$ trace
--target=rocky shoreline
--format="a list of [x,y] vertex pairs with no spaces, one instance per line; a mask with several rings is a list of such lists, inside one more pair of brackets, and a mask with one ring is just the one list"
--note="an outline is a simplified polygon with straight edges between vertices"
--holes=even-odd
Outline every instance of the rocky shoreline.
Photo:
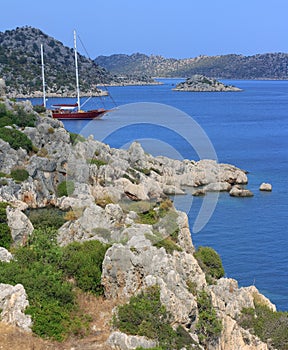
[[[110,244],[103,261],[101,278],[105,299],[112,304],[125,303],[134,295],[152,286],[158,286],[161,302],[170,314],[173,327],[182,326],[195,349],[224,350],[238,349],[253,350],[268,350],[268,346],[238,323],[242,308],[255,308],[255,300],[275,311],[275,306],[253,286],[239,288],[236,280],[222,277],[214,284],[207,283],[204,271],[195,257],[187,215],[175,209],[168,199],[168,195],[185,193],[184,187],[189,186],[196,192],[244,190],[248,180],[246,172],[232,165],[218,163],[212,160],[175,160],[164,157],[154,157],[146,153],[139,143],[135,142],[126,150],[112,148],[90,137],[86,139],[79,137],[71,141],[71,135],[64,128],[62,122],[34,112],[30,102],[26,101],[16,104],[35,117],[35,126],[14,127],[29,138],[33,145],[33,152],[20,148],[16,149],[0,138],[0,170],[1,174],[0,201],[8,203],[6,214],[15,246],[24,245],[33,231],[33,226],[23,210],[30,208],[54,207],[73,212],[57,232],[57,241],[60,246],[66,246],[72,242],[82,242],[94,240]],[[7,322],[30,333],[32,325],[31,316],[24,314],[29,301],[23,285],[0,284],[0,323]],[[157,346],[157,341],[141,336],[128,334],[110,326],[109,334],[104,340],[100,329],[96,330],[91,347],[84,347],[80,349],[109,349],[132,350],[138,347],[149,348]],[[222,325],[221,335],[209,340],[205,348],[201,342],[197,328],[200,311],[197,295],[198,291],[205,291],[210,297],[216,313]],[[27,171],[27,178],[20,182],[8,175],[16,168]],[[73,183],[73,190],[61,197],[57,189],[64,181]],[[173,238],[175,250],[171,251],[154,243]],[[14,257],[7,249],[0,248],[0,260],[9,263]],[[15,110],[15,103],[3,97],[1,101],[9,111]],[[158,220],[151,222],[143,221],[143,216],[148,214]],[[97,327],[92,324],[90,329]]]
[[231,85],[226,85],[220,82],[215,79],[209,78],[203,75],[197,74],[189,78],[184,82],[179,83],[173,90],[175,91],[198,92],[237,92],[242,91],[241,89]]

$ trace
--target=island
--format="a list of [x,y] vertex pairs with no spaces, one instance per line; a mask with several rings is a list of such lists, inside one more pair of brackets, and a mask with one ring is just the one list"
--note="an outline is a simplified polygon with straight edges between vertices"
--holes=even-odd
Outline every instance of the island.
[[182,82],[176,85],[176,87],[172,90],[176,91],[201,92],[236,92],[243,91],[239,88],[231,85],[226,85],[217,80],[213,78],[210,78],[206,76],[198,74],[194,74],[191,78],[187,78],[185,82]]

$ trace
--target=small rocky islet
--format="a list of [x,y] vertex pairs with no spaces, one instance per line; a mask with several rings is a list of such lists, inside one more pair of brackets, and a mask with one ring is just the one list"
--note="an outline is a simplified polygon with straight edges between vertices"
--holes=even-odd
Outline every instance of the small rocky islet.
[[172,90],[176,91],[195,92],[236,92],[243,91],[239,88],[231,85],[226,85],[215,79],[200,74],[196,74],[191,77],[186,79],[186,81],[180,83],[176,85],[176,87]]
[[[267,350],[271,348],[251,332],[243,328],[239,321],[242,310],[248,308],[254,310],[258,302],[272,311],[276,310],[275,306],[253,286],[239,288],[236,280],[219,276],[208,280],[204,265],[197,261],[186,214],[175,209],[167,196],[171,194],[185,194],[183,188],[188,186],[197,191],[201,189],[204,194],[209,191],[241,191],[248,182],[247,173],[232,165],[218,163],[212,160],[175,160],[164,157],[154,157],[146,153],[138,142],[132,143],[128,150],[115,149],[90,137],[86,138],[70,134],[63,126],[62,122],[51,118],[48,112],[40,115],[35,112],[30,102],[16,103],[2,96],[0,103],[2,111],[7,110],[9,115],[17,110],[31,116],[33,124],[25,125],[1,126],[2,131],[12,130],[30,141],[25,147],[16,147],[13,143],[0,138],[0,203],[6,203],[7,224],[11,230],[12,246],[25,246],[34,229],[26,210],[51,207],[71,212],[64,224],[58,229],[57,236],[59,246],[64,247],[74,242],[99,241],[109,246],[102,263],[101,283],[106,301],[114,305],[127,304],[132,297],[153,290],[156,285],[162,307],[169,313],[169,326],[172,333],[185,338],[183,349],[218,350],[244,349],[249,350]],[[29,298],[22,284],[11,285],[0,282],[0,323],[9,323],[29,334],[33,326],[33,320],[25,311],[29,304]],[[162,342],[158,339],[123,331],[113,323],[103,340],[102,330],[91,324],[92,336],[81,349],[118,349],[155,348]],[[218,320],[216,333],[203,334],[203,311],[200,302],[200,296],[208,298],[211,303],[209,314]],[[0,251],[0,260],[8,264],[14,259],[13,251],[2,247]],[[10,176],[15,169],[22,169],[27,176],[20,180]],[[65,183],[71,189],[65,193],[59,193],[59,185]],[[107,320],[108,326],[117,311],[115,307]]]

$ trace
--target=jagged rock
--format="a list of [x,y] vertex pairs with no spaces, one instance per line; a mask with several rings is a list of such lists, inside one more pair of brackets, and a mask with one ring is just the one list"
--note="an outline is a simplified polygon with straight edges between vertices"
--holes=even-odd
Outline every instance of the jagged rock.
[[[134,234],[128,237],[127,245],[115,244],[107,251],[103,264],[102,281],[106,297],[111,298],[121,297],[126,299],[145,287],[156,284],[160,286],[162,302],[173,316],[175,322],[185,325],[191,324],[191,317],[195,316],[197,305],[194,296],[187,289],[187,281],[193,282],[200,289],[206,285],[205,277],[191,251],[193,250],[191,243],[190,233],[187,227],[186,217],[181,217],[178,222],[180,230],[178,242],[184,251],[171,254],[167,254],[164,248],[157,249],[151,245],[151,240],[157,239],[151,230],[148,225],[142,225],[144,229],[141,234],[139,230],[129,232]],[[190,238],[190,244],[187,242]]]
[[260,191],[266,191],[271,192],[272,190],[272,185],[269,183],[262,183],[259,188]]
[[203,190],[206,192],[219,192],[226,191],[226,192],[231,190],[232,186],[227,182],[218,182],[216,183],[211,183],[205,186]]
[[115,349],[128,350],[132,350],[141,347],[145,349],[150,349],[148,348],[156,347],[157,343],[154,341],[141,336],[135,336],[127,335],[124,333],[117,331],[116,332],[112,332],[107,341],[107,344],[111,346],[111,347]]
[[0,261],[5,262],[9,262],[11,261],[13,257],[11,253],[6,249],[2,247],[0,247]]
[[[104,243],[108,243],[120,241],[126,236],[125,232],[122,234],[121,228],[123,231],[123,223],[125,220],[125,216],[121,208],[118,204],[107,204],[104,209],[95,204],[91,204],[87,207],[81,207],[76,205],[77,202],[73,201],[74,204],[75,218],[79,217],[79,218],[65,223],[58,231],[57,239],[59,244],[63,246],[75,241],[98,240]],[[79,208],[80,210],[80,218],[79,215]]]
[[217,345],[213,347],[213,346],[208,349],[219,350],[268,350],[268,346],[264,343],[258,338],[242,328],[237,324],[236,320],[232,319],[231,317],[226,315],[222,315],[222,320],[223,330],[221,336]]
[[254,308],[254,301],[255,297],[270,308],[271,310],[276,311],[276,307],[268,299],[261,295],[255,286],[238,288],[238,284],[236,280],[226,278],[222,278],[216,282],[218,283],[209,287],[212,292],[212,296],[214,295],[212,300],[215,307],[219,310],[223,311],[227,315],[235,319],[240,315],[243,308]]
[[34,229],[31,222],[25,214],[17,208],[15,209],[9,206],[6,209],[7,218],[8,226],[10,227],[11,231],[12,238],[15,244],[20,245],[22,245],[26,243],[30,234],[31,235]]
[[5,96],[6,92],[6,87],[5,80],[1,78],[0,79],[0,97]]
[[2,311],[0,315],[1,316],[1,320],[5,322],[16,326],[21,328],[26,331],[31,331],[32,321],[30,315],[25,315],[24,311],[29,304],[26,293],[24,288],[20,283],[14,286],[0,283],[0,308]]
[[233,186],[229,193],[231,197],[252,197],[253,195],[253,194],[250,190],[241,188],[240,186]]
[[185,80],[187,81],[177,84],[176,88],[172,89],[175,91],[180,91],[203,92],[228,92],[226,91],[232,92],[230,91],[235,92],[242,91],[241,89],[231,85],[226,85],[214,79],[209,78],[203,75],[197,74],[196,74],[189,78]]

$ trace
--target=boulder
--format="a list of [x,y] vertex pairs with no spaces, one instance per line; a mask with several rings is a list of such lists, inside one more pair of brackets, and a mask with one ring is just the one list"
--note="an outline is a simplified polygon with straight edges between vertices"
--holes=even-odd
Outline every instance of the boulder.
[[2,321],[18,327],[26,331],[31,331],[32,321],[31,316],[24,313],[26,308],[29,304],[26,293],[24,288],[20,283],[14,286],[0,283],[0,308],[2,311],[0,315]]
[[139,347],[146,349],[152,348],[156,347],[157,343],[154,341],[146,338],[142,336],[137,336],[127,335],[124,333],[117,331],[111,333],[107,341],[107,344],[111,346],[111,347],[115,349],[128,350],[133,350]]
[[233,186],[229,193],[231,197],[252,197],[253,195],[253,194],[250,190],[241,188],[242,187],[235,185],[237,186]]
[[6,208],[7,220],[8,226],[10,227],[11,231],[12,238],[15,244],[18,245],[22,245],[26,243],[28,239],[28,238],[32,233],[34,229],[32,224],[30,220],[28,218],[22,211],[17,208],[13,208],[9,206]]
[[266,191],[271,192],[272,190],[272,185],[269,183],[262,183],[259,188],[260,191]]
[[2,97],[6,95],[6,87],[5,80],[1,78],[0,79],[0,97]]
[[2,247],[0,247],[0,261],[5,262],[9,262],[11,261],[13,257],[11,253],[6,249]]

